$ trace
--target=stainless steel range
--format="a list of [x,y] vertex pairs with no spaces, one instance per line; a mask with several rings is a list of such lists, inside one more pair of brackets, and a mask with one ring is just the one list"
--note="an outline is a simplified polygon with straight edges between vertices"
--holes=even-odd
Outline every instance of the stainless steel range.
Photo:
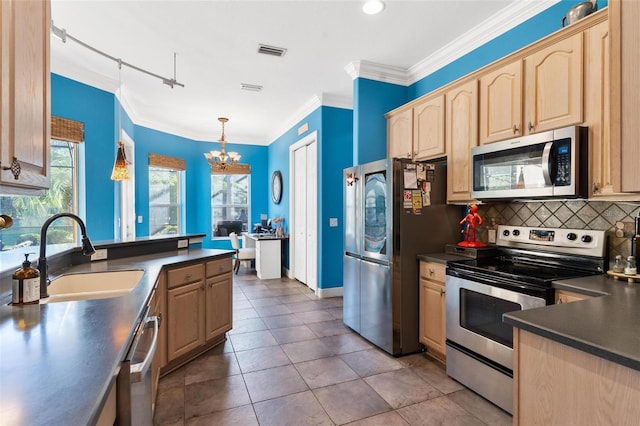
[[447,266],[446,295],[447,374],[508,412],[513,412],[513,328],[501,321],[504,313],[541,307],[554,303],[554,290],[551,285],[556,280],[599,274],[605,271],[605,254],[606,244],[604,231],[507,226],[498,227],[497,256],[482,259],[451,262]]

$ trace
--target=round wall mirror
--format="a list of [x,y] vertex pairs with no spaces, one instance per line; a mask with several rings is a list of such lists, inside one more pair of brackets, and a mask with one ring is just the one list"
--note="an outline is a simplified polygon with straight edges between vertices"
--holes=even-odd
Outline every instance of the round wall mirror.
[[272,176],[271,185],[271,192],[272,200],[275,204],[279,204],[282,198],[282,175],[280,171],[274,171]]

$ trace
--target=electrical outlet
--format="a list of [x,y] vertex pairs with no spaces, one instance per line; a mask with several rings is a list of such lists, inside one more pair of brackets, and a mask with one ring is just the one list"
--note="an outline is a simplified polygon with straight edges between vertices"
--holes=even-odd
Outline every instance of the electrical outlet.
[[332,227],[337,227],[338,225],[338,218],[330,218],[329,223],[330,221],[329,226]]
[[144,216],[141,215],[137,216],[137,222],[141,224],[142,222],[143,224],[143,217]]
[[96,252],[92,255],[91,256],[91,261],[102,260],[107,259],[108,257],[108,250],[106,249],[99,249],[94,251]]
[[180,248],[187,248],[189,245],[189,240],[187,239],[180,239],[182,240],[178,240],[178,244],[177,247]]

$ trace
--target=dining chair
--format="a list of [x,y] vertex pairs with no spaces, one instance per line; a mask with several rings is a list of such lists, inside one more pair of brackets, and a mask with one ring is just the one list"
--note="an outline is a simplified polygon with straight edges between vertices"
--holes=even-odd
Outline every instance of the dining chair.
[[232,247],[236,252],[235,256],[235,260],[233,269],[237,275],[238,273],[241,261],[251,261],[256,259],[256,252],[255,248],[240,248],[238,236],[235,232],[229,234]]

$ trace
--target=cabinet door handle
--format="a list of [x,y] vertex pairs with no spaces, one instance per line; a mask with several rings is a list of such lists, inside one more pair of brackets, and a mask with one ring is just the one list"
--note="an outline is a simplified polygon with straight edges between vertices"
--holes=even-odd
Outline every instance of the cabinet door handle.
[[2,170],[10,170],[13,175],[15,180],[18,180],[21,172],[21,168],[20,164],[17,159],[17,157],[13,157],[13,159],[9,167],[4,166],[3,165]]
[[434,274],[434,270],[433,268],[429,268],[428,272],[430,276],[433,276]]
[[445,293],[445,290],[441,288],[440,290],[440,294],[442,297]]
[[516,126],[514,123],[513,129],[513,133],[516,134],[517,134],[518,130],[517,124]]
[[203,283],[200,287],[200,290],[204,291],[205,290],[205,286]]
[[592,192],[593,194],[597,194],[599,191],[599,184],[596,182],[595,181],[592,185]]
[[529,121],[528,126],[529,131],[532,131],[534,129],[534,125],[530,122]]
[[408,151],[406,156],[407,158],[411,158],[411,151]]

